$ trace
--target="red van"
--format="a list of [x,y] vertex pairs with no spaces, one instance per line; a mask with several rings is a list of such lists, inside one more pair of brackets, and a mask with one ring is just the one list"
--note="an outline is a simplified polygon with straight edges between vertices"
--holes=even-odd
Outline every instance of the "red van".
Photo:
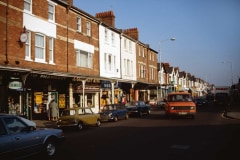
[[167,117],[180,116],[187,116],[192,118],[193,119],[195,118],[196,110],[196,105],[193,100],[191,94],[187,92],[173,92],[168,94],[167,99],[163,100],[165,101],[164,110],[165,108],[165,113]]

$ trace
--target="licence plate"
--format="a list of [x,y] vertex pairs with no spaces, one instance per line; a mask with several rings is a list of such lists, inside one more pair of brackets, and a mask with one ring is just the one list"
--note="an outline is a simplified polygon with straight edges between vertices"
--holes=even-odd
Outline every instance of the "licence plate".
[[186,112],[179,112],[179,115],[186,115],[188,113]]

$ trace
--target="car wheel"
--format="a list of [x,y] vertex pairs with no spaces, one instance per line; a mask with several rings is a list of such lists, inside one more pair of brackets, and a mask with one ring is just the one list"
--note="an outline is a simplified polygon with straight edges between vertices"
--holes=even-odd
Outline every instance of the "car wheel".
[[148,116],[149,115],[151,111],[150,112],[150,108],[147,112]]
[[98,119],[96,123],[96,127],[100,127],[101,123],[102,122]]
[[55,155],[56,151],[56,144],[54,140],[55,139],[49,139],[45,142],[44,146],[45,152],[47,157],[53,157]]
[[118,121],[118,117],[116,116],[115,115],[113,119],[115,123],[116,122]]
[[77,126],[78,131],[79,130],[83,130],[83,123],[81,122],[79,122]]
[[128,113],[126,113],[125,118],[126,119],[130,118],[129,117]]

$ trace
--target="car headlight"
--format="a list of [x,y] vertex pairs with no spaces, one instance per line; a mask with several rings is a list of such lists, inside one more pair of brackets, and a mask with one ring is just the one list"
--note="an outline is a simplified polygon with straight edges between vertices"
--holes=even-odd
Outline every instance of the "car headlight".
[[196,108],[194,106],[190,106],[190,109],[193,110]]
[[174,110],[175,107],[172,107],[169,109]]

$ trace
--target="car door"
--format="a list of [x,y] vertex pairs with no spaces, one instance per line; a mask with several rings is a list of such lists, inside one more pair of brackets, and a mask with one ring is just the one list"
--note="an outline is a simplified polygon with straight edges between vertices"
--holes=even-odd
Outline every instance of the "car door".
[[6,129],[4,124],[1,120],[0,118],[0,157],[6,154],[11,152],[13,147],[12,139],[11,135],[9,135]]
[[126,116],[126,111],[122,105],[117,105],[117,109],[119,116],[119,118],[124,119]]
[[97,120],[97,117],[90,108],[85,108],[84,110],[84,114],[82,115],[82,119],[84,119],[84,122],[88,125],[92,125],[96,124]]
[[18,155],[31,154],[31,152],[36,151],[37,151],[38,147],[40,147],[41,143],[41,140],[36,130],[29,130],[29,126],[28,126],[20,119],[16,117],[7,117],[3,119],[5,120],[4,121],[9,134],[9,136],[12,142],[12,148],[15,154]]

